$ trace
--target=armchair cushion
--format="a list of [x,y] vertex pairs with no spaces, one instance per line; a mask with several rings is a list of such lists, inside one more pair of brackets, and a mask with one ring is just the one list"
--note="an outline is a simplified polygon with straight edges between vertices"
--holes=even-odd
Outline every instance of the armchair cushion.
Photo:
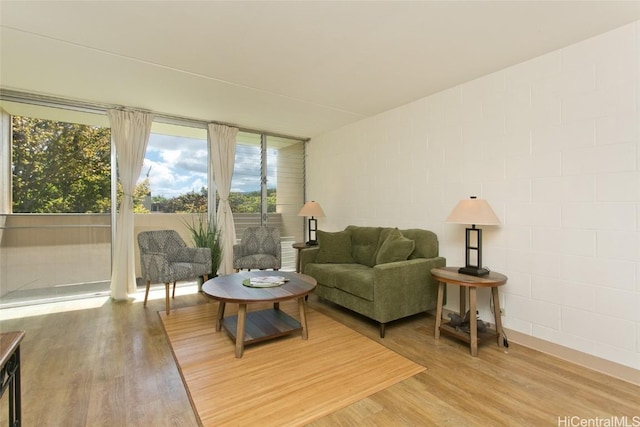
[[211,257],[211,253],[209,248],[184,247],[177,250],[172,254],[172,261],[177,262],[182,262],[199,263],[206,264]]
[[182,280],[194,279],[199,276],[211,274],[211,257],[209,248],[197,248],[187,247],[183,240],[175,230],[159,230],[155,231],[147,231],[139,233],[138,238],[140,253],[142,278],[153,283],[164,283]]
[[241,242],[233,246],[233,268],[237,270],[248,269],[272,269],[277,270],[281,268],[281,243],[280,232],[277,227],[263,226],[258,227],[249,227],[245,229],[242,235]]
[[252,255],[249,255],[239,258],[234,261],[234,269],[260,269],[262,270],[267,269],[278,269],[280,265],[280,261],[272,255],[266,254],[256,254]]

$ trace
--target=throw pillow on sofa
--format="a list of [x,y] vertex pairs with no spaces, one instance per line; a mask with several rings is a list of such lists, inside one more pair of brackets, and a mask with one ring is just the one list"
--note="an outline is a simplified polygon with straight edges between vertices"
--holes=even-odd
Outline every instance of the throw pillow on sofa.
[[415,248],[415,243],[414,241],[403,236],[401,232],[396,228],[391,230],[386,238],[380,247],[376,256],[376,264],[383,264],[393,262],[407,260]]
[[354,261],[351,254],[351,235],[349,231],[327,232],[318,229],[317,234],[317,238],[319,246],[319,250],[316,259],[316,263],[325,263],[348,264],[353,263]]

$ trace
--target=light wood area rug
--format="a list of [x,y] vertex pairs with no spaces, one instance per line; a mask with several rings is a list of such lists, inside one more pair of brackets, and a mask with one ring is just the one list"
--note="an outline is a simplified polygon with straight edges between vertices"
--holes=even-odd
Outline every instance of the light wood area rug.
[[[322,314],[307,307],[309,339],[303,341],[299,333],[245,347],[244,356],[238,360],[235,356],[233,343],[225,331],[215,332],[215,319],[218,303],[210,303],[172,310],[169,316],[160,311],[160,317],[194,409],[203,426],[300,426],[311,422],[421,372],[427,368],[413,362]],[[279,306],[283,310],[297,319],[297,303],[285,302]],[[227,315],[232,314],[233,304],[227,304]],[[265,307],[249,306],[249,311]]]

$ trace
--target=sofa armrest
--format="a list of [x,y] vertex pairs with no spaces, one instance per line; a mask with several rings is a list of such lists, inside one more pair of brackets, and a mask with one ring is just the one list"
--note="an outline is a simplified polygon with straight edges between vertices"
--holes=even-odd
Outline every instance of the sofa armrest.
[[394,320],[404,316],[408,313],[415,313],[435,308],[437,301],[438,282],[431,276],[430,269],[437,267],[442,267],[446,265],[446,259],[442,257],[428,258],[420,258],[377,265],[374,268],[374,298],[378,318],[383,322]]
[[306,264],[315,263],[317,255],[318,255],[319,249],[318,247],[312,247],[310,248],[306,248],[299,251],[300,267],[300,273],[304,273]]

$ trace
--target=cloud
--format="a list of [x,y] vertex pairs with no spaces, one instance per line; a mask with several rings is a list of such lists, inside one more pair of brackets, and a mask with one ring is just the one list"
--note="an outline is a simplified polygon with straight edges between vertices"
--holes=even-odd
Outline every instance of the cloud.
[[[194,191],[199,192],[202,187],[207,187],[207,171],[208,167],[207,150],[207,141],[167,135],[151,134],[140,179],[144,179],[148,173],[151,186],[152,196],[162,196],[170,198]],[[261,163],[260,158],[261,152],[259,146],[247,145],[238,145],[236,149],[236,158],[231,192],[248,192],[260,190]],[[269,188],[275,188],[276,182],[277,150],[267,149],[267,184]]]
[[147,150],[141,179],[145,178],[148,172],[151,186],[152,196],[162,196],[170,198],[194,191],[198,192],[203,187],[207,187],[207,142],[203,140],[192,139],[165,135],[151,134]]

